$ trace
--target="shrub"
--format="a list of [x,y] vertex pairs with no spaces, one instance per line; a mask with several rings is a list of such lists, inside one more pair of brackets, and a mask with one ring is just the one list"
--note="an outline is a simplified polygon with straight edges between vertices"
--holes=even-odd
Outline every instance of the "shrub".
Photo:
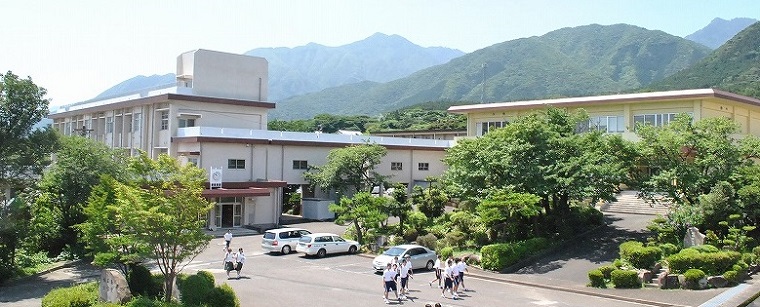
[[753,264],[757,263],[757,256],[756,256],[752,253],[742,253],[742,255],[741,259],[747,264]]
[[636,241],[628,241],[619,245],[619,254],[622,259],[629,259],[630,255],[633,251],[643,247],[643,243]]
[[678,252],[679,250],[678,246],[674,244],[670,243],[665,243],[658,246],[662,252],[662,256],[665,257],[669,256]]
[[188,276],[178,283],[178,287],[180,288],[181,298],[182,305],[191,306],[201,305],[209,300],[210,295],[214,288],[214,277],[209,272],[199,271],[197,274]]
[[604,275],[602,271],[598,269],[593,269],[588,272],[588,276],[590,283],[589,285],[592,287],[604,288],[606,285]]
[[417,237],[417,242],[418,244],[426,247],[432,250],[436,250],[437,248],[437,238],[434,234],[430,233],[429,234]]
[[736,271],[730,270],[732,271],[728,271],[724,272],[722,276],[730,283],[728,284],[736,284],[740,282],[738,272]]
[[524,241],[486,245],[481,248],[482,259],[481,260],[481,264],[484,269],[495,270],[501,270],[516,263],[525,258],[550,246],[549,239],[537,237]]
[[[144,297],[137,297],[125,305],[127,307],[182,307],[184,306],[177,302],[165,302],[159,299],[152,299]],[[97,307],[106,307],[98,305]],[[118,306],[120,305],[115,305]]]
[[447,245],[450,246],[459,247],[463,247],[465,242],[465,235],[463,232],[456,230],[457,231],[452,231],[446,234],[444,238]]
[[624,261],[621,259],[615,259],[612,264],[614,267],[619,269],[623,267],[624,265]]
[[405,241],[408,242],[413,242],[417,240],[418,238],[418,234],[417,230],[413,228],[409,228],[404,231],[404,235],[403,236]]
[[439,254],[440,255],[442,260],[444,261],[450,257],[454,256],[453,255],[453,248],[449,246],[448,246],[440,249]]
[[238,299],[235,294],[234,290],[226,283],[225,283],[220,286],[214,288],[211,293],[209,302],[207,300],[207,307],[240,307],[240,303]]
[[684,273],[684,277],[686,281],[687,288],[694,289],[699,289],[699,281],[703,279],[706,275],[704,271],[697,269],[689,269]]
[[16,269],[10,263],[0,262],[0,286],[1,286],[8,280],[16,276]]
[[718,275],[724,272],[732,269],[733,265],[740,260],[741,256],[738,252],[730,251],[721,251],[713,253],[700,253],[690,248],[683,250],[677,254],[668,257],[667,262],[670,270],[674,273],[683,273],[692,268],[699,269],[709,275]]
[[614,270],[611,274],[611,280],[615,287],[616,288],[641,288],[641,283],[638,277],[638,273],[636,271],[624,270]]
[[149,298],[158,298],[163,291],[163,275],[159,275],[158,279],[154,277],[148,269],[142,265],[137,264],[130,267],[130,271],[127,280],[131,293],[135,296],[145,296]]
[[691,247],[690,248],[698,251],[702,253],[715,253],[720,251],[718,248],[712,245],[706,244],[702,245],[699,245]]
[[654,265],[656,261],[660,260],[662,253],[660,249],[656,247],[642,247],[635,249],[631,250],[627,260],[634,267],[640,269],[646,269],[650,268]]
[[54,289],[47,294],[42,298],[41,307],[87,307],[92,306],[98,302],[98,285],[95,281],[90,283],[82,284],[71,287]]
[[611,279],[611,272],[619,268],[613,265],[606,265],[598,268],[603,275],[605,280],[606,278],[607,280]]

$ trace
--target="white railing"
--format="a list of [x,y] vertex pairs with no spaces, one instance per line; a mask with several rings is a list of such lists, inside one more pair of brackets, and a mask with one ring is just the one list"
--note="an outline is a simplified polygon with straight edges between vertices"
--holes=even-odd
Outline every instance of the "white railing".
[[177,137],[218,137],[244,139],[255,139],[277,141],[303,141],[333,143],[355,144],[368,143],[376,143],[380,145],[419,146],[447,148],[453,146],[454,142],[450,140],[424,139],[403,138],[360,135],[345,135],[321,133],[295,132],[232,128],[206,127],[188,127],[177,129]]

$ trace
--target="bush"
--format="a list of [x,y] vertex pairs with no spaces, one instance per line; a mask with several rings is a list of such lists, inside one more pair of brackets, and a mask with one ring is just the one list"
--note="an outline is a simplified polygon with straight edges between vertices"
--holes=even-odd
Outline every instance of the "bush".
[[[127,307],[182,307],[184,306],[177,302],[165,302],[159,299],[152,299],[144,297],[137,297],[125,305]],[[106,307],[98,305],[97,307]],[[120,305],[115,305],[118,306]]]
[[177,284],[180,289],[182,305],[191,306],[202,305],[208,301],[214,288],[214,277],[208,272],[200,271],[194,275],[187,276],[186,278],[182,278],[182,281]]
[[658,246],[662,252],[662,256],[665,257],[669,256],[678,252],[679,251],[679,247],[674,244],[670,243],[665,243]]
[[757,263],[757,256],[756,256],[752,253],[742,253],[742,255],[741,259],[747,264],[753,264]]
[[633,251],[643,247],[643,243],[636,241],[628,241],[619,245],[619,252],[620,258],[625,259],[629,259],[630,255]]
[[17,275],[15,267],[8,263],[2,262],[0,262],[0,286],[1,286],[8,280],[9,280]]
[[699,245],[691,247],[690,248],[698,251],[702,253],[715,253],[720,251],[718,248],[712,245],[706,244],[702,245]]
[[98,285],[95,281],[90,283],[82,284],[76,286],[64,288],[58,288],[51,291],[42,298],[41,307],[87,307],[95,305],[98,300]]
[[446,234],[444,238],[445,241],[448,246],[461,247],[463,247],[465,242],[465,235],[463,232],[456,230],[457,231],[452,231]]
[[235,294],[234,290],[226,283],[214,288],[211,293],[210,299],[207,303],[207,307],[240,307],[240,303],[238,299]]
[[430,233],[429,234],[422,236],[418,236],[417,239],[417,243],[432,250],[436,250],[437,248],[437,241],[438,239],[434,234]]
[[689,269],[684,273],[684,277],[686,281],[687,288],[692,289],[699,289],[699,281],[703,279],[706,275],[704,271],[697,269]]
[[611,279],[611,272],[619,268],[613,265],[606,265],[598,268],[603,275],[604,279],[608,279],[607,280]]
[[736,284],[740,282],[738,272],[736,271],[730,270],[732,271],[727,271],[723,273],[723,276],[729,284]]
[[645,248],[641,242],[633,241],[629,241],[621,244],[619,248],[620,257],[629,263],[635,268],[642,269],[647,269],[652,267],[656,261],[660,260],[662,256],[662,252],[660,248],[651,246]]
[[601,270],[597,269],[593,269],[588,272],[588,276],[590,283],[589,285],[592,287],[602,288],[606,288],[606,284],[603,272]]
[[619,259],[615,259],[611,265],[618,269],[622,268],[625,264],[623,260]]
[[481,248],[482,257],[481,262],[483,268],[491,270],[501,270],[516,263],[521,260],[526,258],[531,255],[547,248],[550,246],[550,241],[545,238],[538,237],[524,241],[486,245]]
[[418,238],[418,233],[416,229],[412,228],[408,229],[406,229],[403,236],[405,241],[408,242],[413,242],[417,240]]
[[636,271],[624,270],[614,270],[611,274],[611,280],[615,287],[616,288],[641,288],[641,283],[638,277],[638,273]]
[[444,261],[450,257],[453,257],[453,248],[449,246],[448,246],[440,249],[439,254],[441,257],[442,261]]
[[131,292],[135,296],[145,296],[149,298],[155,298],[160,296],[163,291],[163,275],[159,275],[158,278],[154,277],[148,269],[142,265],[131,265],[127,281]]
[[683,273],[692,268],[701,270],[709,275],[718,275],[724,272],[732,269],[733,265],[740,260],[741,256],[738,252],[730,251],[721,251],[713,253],[701,253],[689,248],[683,250],[677,254],[667,257],[668,266],[671,272],[676,273]]

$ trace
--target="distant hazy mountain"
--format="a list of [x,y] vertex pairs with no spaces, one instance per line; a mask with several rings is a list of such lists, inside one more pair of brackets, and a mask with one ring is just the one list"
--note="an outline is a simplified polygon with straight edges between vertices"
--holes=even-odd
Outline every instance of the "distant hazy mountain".
[[108,89],[94,98],[99,99],[124,94],[155,87],[157,86],[176,83],[175,74],[171,73],[163,75],[157,75],[147,76],[139,75],[122,82]]
[[707,55],[711,49],[694,42],[659,31],[654,31],[630,25],[619,24],[610,26],[592,25],[557,30],[538,37],[522,38],[494,45],[454,59],[448,63],[424,69],[404,78],[385,83],[362,83],[327,89],[319,92],[295,97],[277,103],[277,108],[270,113],[271,118],[285,119],[308,118],[321,113],[344,114],[377,114],[428,101],[481,101],[481,94],[485,102],[508,101],[553,97],[590,95],[625,91],[647,85],[690,66]]
[[[328,47],[313,43],[304,46],[292,48],[261,48],[250,50],[244,54],[265,57],[269,63],[269,101],[276,101],[296,95],[319,91],[326,88],[365,81],[384,82],[404,77],[421,69],[447,62],[453,58],[463,55],[462,51],[440,47],[431,47],[425,48],[414,44],[401,36],[376,33],[366,39],[338,47]],[[120,83],[100,94],[96,98],[111,96],[175,82],[175,75],[171,73],[165,75],[137,76]]]
[[269,100],[276,101],[297,95],[319,91],[326,88],[366,81],[385,82],[405,77],[421,69],[444,63],[465,53],[458,50],[440,47],[423,48],[398,35],[388,35],[377,33],[366,39],[338,47],[329,47],[313,43],[304,46],[292,48],[261,48],[250,50],[244,54],[265,57],[269,63]]
[[707,57],[691,67],[666,78],[649,86],[648,90],[666,90],[708,88],[717,88],[740,94],[760,98],[760,22],[756,22],[737,34]]
[[719,18],[715,18],[705,27],[685,37],[685,38],[706,46],[712,49],[716,49],[733,37],[738,33],[759,20],[748,18],[735,18],[730,20],[726,20]]

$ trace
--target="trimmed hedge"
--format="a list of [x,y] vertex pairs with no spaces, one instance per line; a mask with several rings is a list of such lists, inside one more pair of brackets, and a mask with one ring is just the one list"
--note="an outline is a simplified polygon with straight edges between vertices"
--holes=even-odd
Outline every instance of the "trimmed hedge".
[[641,288],[641,283],[639,279],[637,271],[623,270],[616,270],[611,273],[611,280],[615,287],[616,288]]
[[226,283],[213,289],[210,296],[210,301],[206,303],[208,307],[240,307],[240,303],[238,299],[235,294],[234,290]]
[[41,305],[43,307],[88,307],[97,304],[98,300],[98,285],[95,281],[89,283],[81,284],[76,286],[64,288],[58,288],[51,291],[42,298]]
[[731,270],[729,271],[724,272],[722,276],[730,283],[728,284],[736,284],[740,282],[738,272],[736,271]]
[[[152,299],[144,297],[136,297],[124,306],[129,307],[185,307],[177,302],[165,302],[160,299]],[[101,307],[100,305],[96,307]]]
[[702,244],[704,245],[700,245],[689,247],[702,253],[715,253],[720,251],[721,250],[712,245],[706,244]]
[[493,270],[501,270],[518,262],[550,246],[550,241],[545,238],[538,237],[527,240],[510,243],[505,243],[486,245],[481,248],[481,253],[482,257],[481,264],[484,269]]
[[641,269],[650,269],[662,256],[662,251],[660,248],[651,246],[647,247],[643,247],[643,243],[634,241],[623,242],[619,247],[619,251],[620,257],[630,263],[634,268]]
[[605,279],[609,280],[610,278],[611,280],[611,272],[619,268],[613,265],[606,265],[604,266],[599,267],[599,269],[602,273]]
[[662,256],[666,257],[676,253],[679,252],[679,247],[674,244],[670,243],[665,243],[658,246],[662,252]]
[[588,277],[590,282],[589,284],[591,287],[604,288],[606,287],[606,283],[605,280],[604,275],[600,269],[593,269],[588,272]]
[[667,261],[670,271],[674,273],[683,273],[692,268],[701,270],[708,275],[719,275],[731,269],[741,258],[741,254],[734,251],[722,251],[711,253],[702,253],[690,248],[683,250],[677,254],[667,257]]
[[441,250],[437,253],[441,256],[442,261],[444,261],[451,257],[453,257],[453,253],[454,251],[452,247],[448,246],[440,249]]
[[131,266],[128,279],[128,285],[133,296],[145,296],[149,298],[157,298],[161,296],[163,292],[163,275],[160,274],[154,275],[144,266],[139,264]]
[[689,269],[684,273],[684,277],[686,282],[687,288],[692,289],[699,289],[699,281],[704,278],[706,277],[706,275],[704,271],[697,269]]
[[178,288],[180,289],[182,305],[193,306],[202,305],[209,301],[211,294],[214,289],[214,277],[209,272],[203,271],[199,271],[194,275],[190,275],[184,278],[178,279]]

